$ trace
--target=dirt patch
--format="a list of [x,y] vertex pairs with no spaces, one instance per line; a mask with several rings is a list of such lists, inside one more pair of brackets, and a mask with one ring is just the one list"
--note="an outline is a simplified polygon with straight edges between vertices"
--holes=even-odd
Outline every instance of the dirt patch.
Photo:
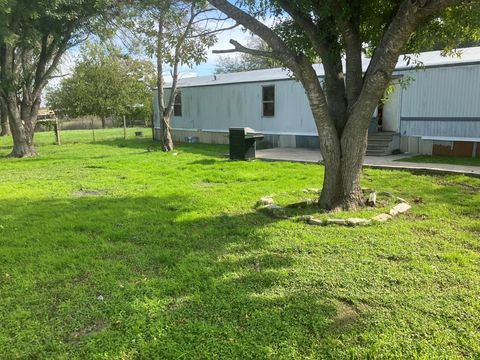
[[75,332],[71,335],[72,340],[75,341],[81,340],[83,338],[87,337],[92,336],[99,333],[110,325],[109,324],[106,320],[97,320],[92,324],[81,329]]
[[100,196],[105,195],[106,192],[103,190],[82,189],[81,189],[80,190],[73,192],[72,195],[76,197],[81,197],[96,196]]
[[335,301],[337,312],[333,319],[333,326],[338,327],[342,327],[347,326],[352,323],[356,321],[360,316],[358,312],[354,306],[350,302],[339,300]]

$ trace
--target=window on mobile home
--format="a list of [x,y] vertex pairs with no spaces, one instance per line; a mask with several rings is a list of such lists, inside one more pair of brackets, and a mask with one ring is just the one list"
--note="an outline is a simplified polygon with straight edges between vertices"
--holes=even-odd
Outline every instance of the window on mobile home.
[[174,116],[182,116],[182,96],[181,92],[178,92],[174,103]]
[[275,116],[275,87],[273,86],[266,86],[262,87],[262,95],[263,111],[262,113],[264,117],[271,117]]

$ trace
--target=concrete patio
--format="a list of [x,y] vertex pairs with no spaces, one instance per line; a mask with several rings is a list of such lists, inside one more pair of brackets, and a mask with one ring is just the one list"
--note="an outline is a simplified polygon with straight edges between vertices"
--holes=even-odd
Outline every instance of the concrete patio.
[[[471,176],[480,177],[480,167],[448,164],[417,163],[396,161],[416,154],[397,154],[399,155],[379,156],[366,156],[364,162],[365,167],[393,169],[420,170],[444,173],[446,172],[470,175]],[[274,148],[270,149],[257,150],[255,158],[270,161],[288,161],[295,162],[316,163],[322,160],[322,158],[319,150],[302,148]]]

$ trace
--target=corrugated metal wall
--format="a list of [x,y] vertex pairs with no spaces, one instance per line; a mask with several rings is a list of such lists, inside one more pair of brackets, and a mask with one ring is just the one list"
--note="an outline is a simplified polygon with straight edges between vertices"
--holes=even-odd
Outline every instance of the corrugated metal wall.
[[411,71],[403,71],[399,73],[416,78],[403,93],[401,111],[401,121],[400,134],[406,136],[441,136],[464,137],[480,137],[480,65],[465,65],[459,66],[428,68],[424,70]]

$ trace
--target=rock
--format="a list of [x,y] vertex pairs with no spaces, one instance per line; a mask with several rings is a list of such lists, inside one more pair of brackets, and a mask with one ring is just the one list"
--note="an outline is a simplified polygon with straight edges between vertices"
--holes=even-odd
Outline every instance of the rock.
[[373,217],[372,220],[378,222],[383,223],[393,218],[392,217],[392,216],[388,214],[384,213],[382,213]]
[[347,223],[345,219],[327,219],[326,223],[329,225],[346,225]]
[[376,192],[371,192],[373,193],[370,193],[367,201],[367,205],[371,207],[375,207],[376,205],[376,200],[377,196]]
[[97,298],[97,300],[102,301],[104,301],[104,299],[103,295],[98,295]]
[[275,217],[285,218],[286,216],[285,211],[280,205],[276,204],[270,204],[262,207],[261,210]]
[[372,222],[371,221],[370,219],[358,218],[347,218],[346,221],[347,225],[352,226],[357,226],[368,225]]
[[263,205],[270,205],[274,204],[273,198],[270,196],[266,197],[263,197],[258,200],[256,204],[257,207]]
[[400,197],[397,197],[397,201],[400,203],[408,203],[406,200]]
[[400,214],[407,212],[411,207],[409,204],[405,203],[399,203],[392,208],[389,213],[392,217],[394,217]]
[[308,224],[313,225],[321,226],[325,225],[325,222],[323,220],[319,219],[312,218],[308,220]]
[[298,217],[297,216],[296,220],[302,222],[307,222],[311,219],[313,219],[313,216],[311,215],[302,215]]
[[321,191],[320,189],[314,188],[307,188],[303,190],[304,192],[309,193],[320,193]]
[[261,209],[265,211],[272,211],[284,209],[279,205],[277,204],[268,204],[264,206]]

